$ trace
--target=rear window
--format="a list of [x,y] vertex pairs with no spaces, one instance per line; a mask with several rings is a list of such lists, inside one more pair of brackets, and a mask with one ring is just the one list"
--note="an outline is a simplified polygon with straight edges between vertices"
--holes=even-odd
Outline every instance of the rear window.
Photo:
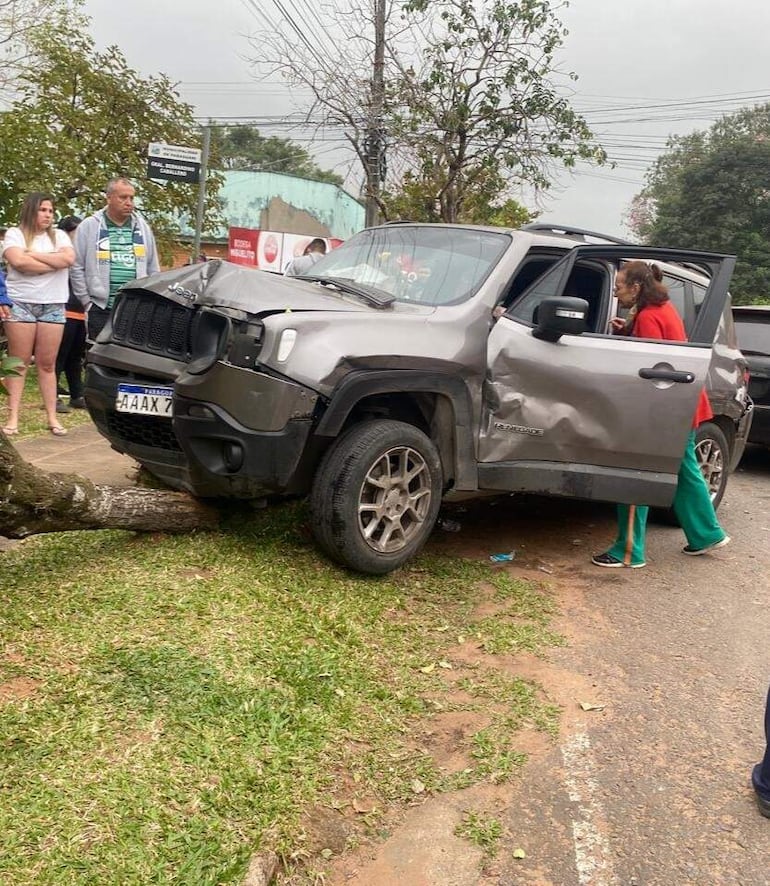
[[770,356],[770,310],[765,316],[733,314],[739,348],[745,352]]

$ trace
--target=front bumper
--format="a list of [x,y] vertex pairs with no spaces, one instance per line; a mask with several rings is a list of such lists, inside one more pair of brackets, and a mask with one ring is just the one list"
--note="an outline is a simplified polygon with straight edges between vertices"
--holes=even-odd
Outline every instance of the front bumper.
[[[115,449],[133,457],[167,485],[201,497],[258,498],[270,495],[296,494],[308,491],[313,463],[309,444],[317,395],[305,387],[267,374],[220,364],[201,377],[183,373],[174,384],[172,419],[116,412],[117,384],[127,380],[124,373],[92,363],[87,367],[86,398],[93,421]],[[133,376],[131,383],[158,386],[159,379]]]

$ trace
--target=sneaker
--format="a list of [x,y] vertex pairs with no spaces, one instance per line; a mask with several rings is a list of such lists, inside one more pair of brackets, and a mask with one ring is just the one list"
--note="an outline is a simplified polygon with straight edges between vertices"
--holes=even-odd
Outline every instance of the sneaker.
[[592,557],[591,561],[593,565],[610,568],[642,568],[647,565],[645,562],[629,564],[627,567],[625,563],[607,552]]
[[729,536],[726,536],[719,541],[700,549],[697,549],[689,545],[685,546],[682,550],[682,553],[689,556],[698,556],[729,544],[731,540]]
[[69,402],[69,407],[76,409],[83,409],[87,408],[85,400],[83,396],[75,398],[71,398]]
[[756,796],[759,810],[762,815],[767,818],[770,818],[770,800],[757,793]]
[[71,412],[70,407],[63,403],[57,400],[56,408],[56,412],[61,414],[65,414]]

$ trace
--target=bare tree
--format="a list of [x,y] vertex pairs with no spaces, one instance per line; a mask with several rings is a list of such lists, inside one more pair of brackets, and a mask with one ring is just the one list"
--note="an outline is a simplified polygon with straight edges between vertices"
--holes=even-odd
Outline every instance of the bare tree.
[[427,212],[446,222],[461,219],[466,200],[473,197],[475,205],[492,190],[522,184],[535,189],[546,189],[558,165],[572,166],[579,158],[601,163],[605,155],[582,118],[570,108],[567,86],[575,75],[559,72],[554,57],[566,34],[556,14],[565,4],[557,0],[529,0],[525,3],[511,3],[506,0],[392,0],[386,5],[384,35],[384,99],[380,125],[375,60],[376,56],[375,15],[379,0],[372,0],[373,5],[342,10],[326,7],[305,33],[288,19],[251,40],[258,69],[280,74],[291,86],[307,88],[313,96],[306,119],[342,128],[366,173],[370,171],[373,156],[371,138],[387,140],[389,192],[374,195],[387,219],[390,199],[406,188],[423,195]]
[[28,39],[33,29],[41,24],[56,10],[62,8],[62,0],[0,0],[0,88],[12,82],[22,68],[32,58]]

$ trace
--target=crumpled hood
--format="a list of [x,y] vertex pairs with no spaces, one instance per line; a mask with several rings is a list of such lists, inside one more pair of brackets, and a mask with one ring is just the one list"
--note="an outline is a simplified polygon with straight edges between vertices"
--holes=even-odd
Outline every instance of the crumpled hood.
[[241,310],[253,314],[287,310],[318,311],[369,312],[377,310],[352,296],[292,277],[286,277],[235,264],[224,260],[216,259],[166,271],[134,281],[126,289],[138,288],[156,293],[183,305],[218,306]]

